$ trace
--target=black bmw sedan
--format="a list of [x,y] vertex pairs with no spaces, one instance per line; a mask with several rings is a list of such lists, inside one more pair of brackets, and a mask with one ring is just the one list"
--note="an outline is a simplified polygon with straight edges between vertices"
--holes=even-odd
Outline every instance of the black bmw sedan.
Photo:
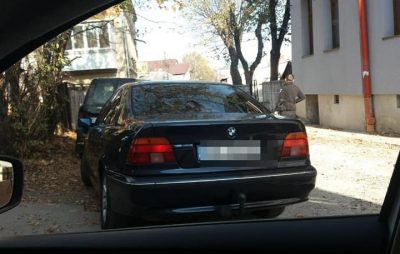
[[307,136],[304,124],[298,120],[274,116],[263,105],[241,90],[232,86],[219,83],[183,82],[168,81],[156,82],[129,83],[119,88],[104,106],[94,126],[90,129],[82,158],[81,179],[88,185],[93,185],[100,195],[101,207],[101,223],[103,228],[123,227],[127,219],[149,219],[200,214],[227,214],[249,212],[263,212],[272,216],[278,216],[287,205],[305,201],[315,185],[316,173],[310,162]]

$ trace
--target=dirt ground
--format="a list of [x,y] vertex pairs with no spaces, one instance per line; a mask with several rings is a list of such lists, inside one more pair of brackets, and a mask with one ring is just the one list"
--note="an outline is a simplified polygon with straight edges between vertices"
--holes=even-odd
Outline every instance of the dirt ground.
[[[339,131],[308,126],[307,130],[309,138],[311,160],[318,172],[317,181],[315,190],[311,193],[309,201],[287,207],[286,211],[279,218],[295,218],[378,213],[383,202],[386,191],[400,148],[400,138]],[[63,136],[59,137],[42,149],[36,151],[32,158],[24,161],[25,169],[25,189],[22,203],[16,208],[0,216],[0,237],[19,235],[61,233],[66,232],[83,232],[99,230],[99,213],[95,195],[92,190],[84,187],[80,180],[79,173],[79,159],[73,152],[75,138],[73,133],[69,133]]]

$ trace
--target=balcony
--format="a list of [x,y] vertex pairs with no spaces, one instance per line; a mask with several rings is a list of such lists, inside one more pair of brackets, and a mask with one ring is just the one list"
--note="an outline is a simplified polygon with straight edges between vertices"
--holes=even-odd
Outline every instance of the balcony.
[[108,69],[117,69],[116,52],[111,48],[104,48],[102,49],[79,49],[67,50],[66,53],[67,57],[72,61],[70,65],[65,67],[62,71],[67,71],[71,72],[76,71],[101,70]]

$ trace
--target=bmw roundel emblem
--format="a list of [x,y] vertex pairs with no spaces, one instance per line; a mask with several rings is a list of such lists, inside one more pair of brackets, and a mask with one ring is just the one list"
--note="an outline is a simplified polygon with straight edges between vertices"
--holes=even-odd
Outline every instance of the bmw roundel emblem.
[[235,137],[236,133],[236,128],[234,127],[230,127],[227,129],[227,133],[230,138],[231,138]]

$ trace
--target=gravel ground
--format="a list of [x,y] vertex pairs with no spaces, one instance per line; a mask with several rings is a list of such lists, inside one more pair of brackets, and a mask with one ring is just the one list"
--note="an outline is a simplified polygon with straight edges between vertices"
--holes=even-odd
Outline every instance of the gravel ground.
[[[311,159],[312,163],[318,172],[317,181],[315,190],[311,193],[309,201],[287,207],[285,211],[279,218],[295,218],[346,215],[379,213],[400,148],[400,138],[371,135],[326,129],[308,126],[307,128],[309,139]],[[84,187],[79,180],[79,159],[72,154],[74,138],[71,132],[68,136],[57,139],[46,150],[46,154],[39,153],[36,160],[32,159],[25,161],[26,168],[26,185],[23,201],[19,207],[0,215],[0,237],[19,235],[63,233],[68,232],[83,232],[99,230],[99,213],[96,205],[95,196],[91,190]]]
[[292,217],[300,217],[346,215],[379,213],[394,167],[400,148],[400,138],[339,131],[312,127],[307,127],[310,149],[310,155],[312,164],[317,170],[317,180],[315,190],[310,194],[310,201],[288,207],[281,217],[285,218]]

